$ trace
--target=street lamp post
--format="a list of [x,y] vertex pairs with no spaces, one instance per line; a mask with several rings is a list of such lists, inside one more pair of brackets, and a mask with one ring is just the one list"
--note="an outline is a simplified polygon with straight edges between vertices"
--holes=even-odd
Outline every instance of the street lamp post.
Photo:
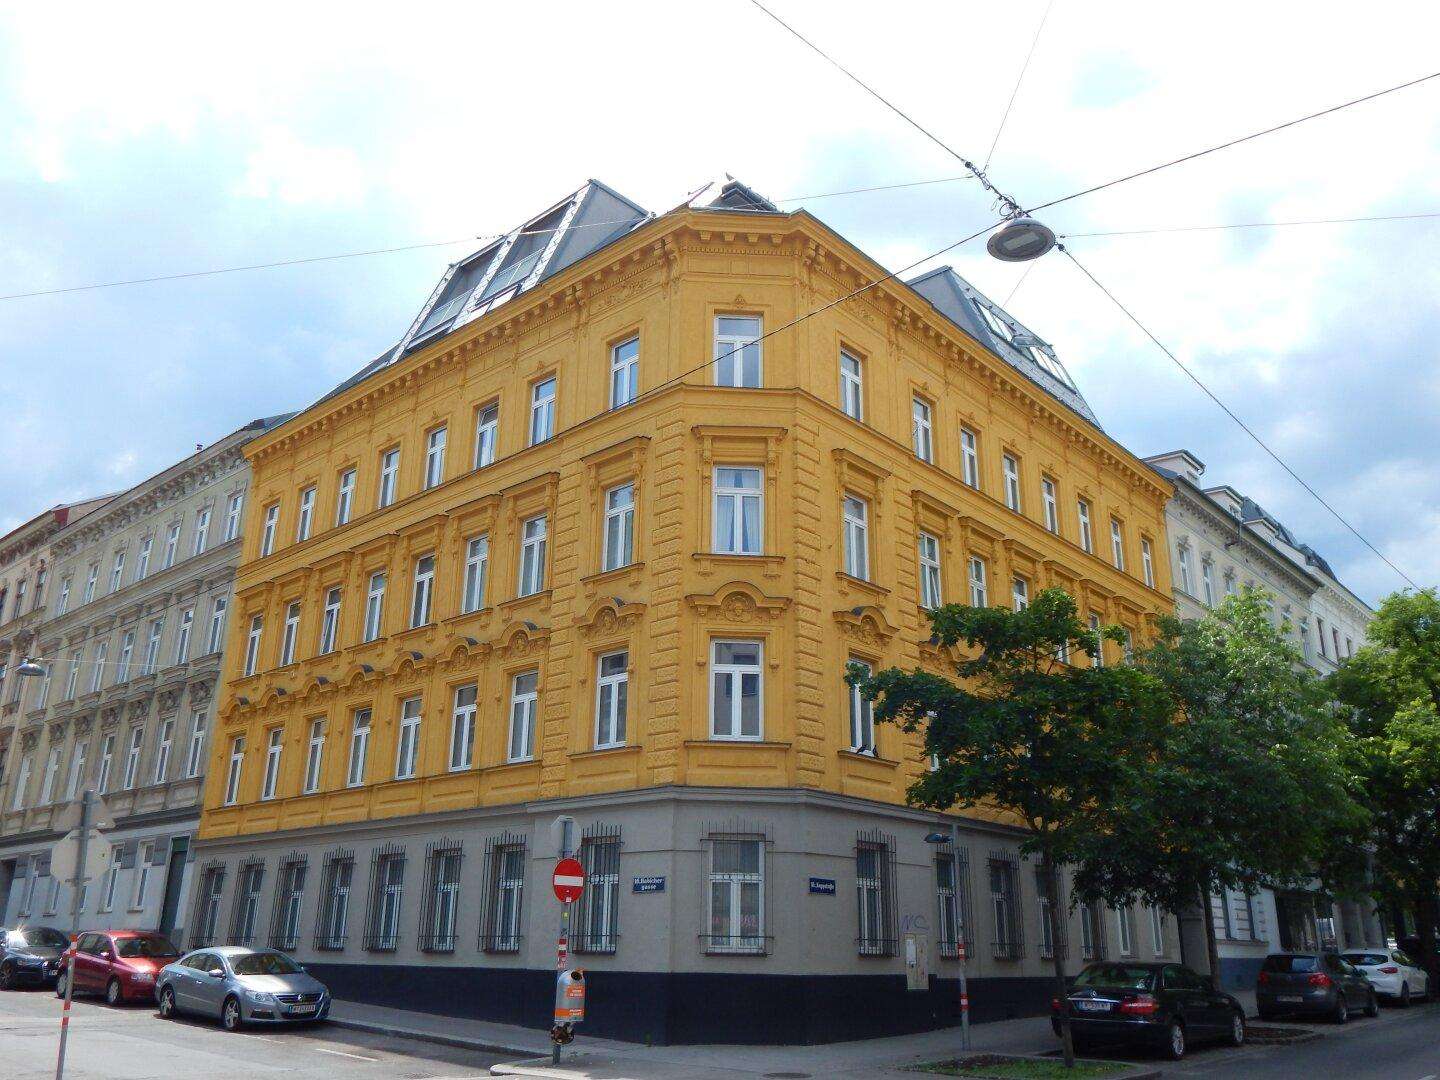
[[[957,916],[956,926],[958,973],[962,1033],[961,1048],[967,1051],[971,1048],[969,1002],[966,969],[967,960],[963,925]],[[948,824],[948,832],[931,832],[925,836],[925,842],[937,846],[949,843],[951,850],[951,887],[959,916],[960,884],[958,876],[958,861],[955,854],[958,850],[958,828],[952,819]]]

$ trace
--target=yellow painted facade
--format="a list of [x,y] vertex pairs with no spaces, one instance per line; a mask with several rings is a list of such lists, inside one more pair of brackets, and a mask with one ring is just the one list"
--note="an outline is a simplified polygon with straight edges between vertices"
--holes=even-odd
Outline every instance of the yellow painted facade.
[[[718,316],[759,316],[767,332],[884,274],[884,270],[812,217],[683,210],[660,217],[474,322],[313,407],[246,448],[254,470],[200,836],[217,837],[662,785],[801,787],[896,803],[925,766],[916,740],[882,726],[873,755],[852,752],[844,665],[854,658],[880,666],[937,664],[921,608],[917,532],[938,538],[945,601],[968,600],[968,559],[984,559],[990,604],[1009,604],[1015,575],[1031,590],[1061,584],[1089,611],[1142,633],[1154,613],[1173,610],[1162,515],[1169,489],[1144,464],[967,336],[902,283],[888,282],[762,341],[762,389],[714,386],[714,335]],[[750,742],[711,738],[711,643],[718,639],[762,642],[763,731]],[[763,555],[713,554],[715,469],[757,467],[763,476]],[[626,745],[595,749],[598,658],[621,648],[629,653]],[[606,490],[634,484],[634,562],[601,572]],[[539,673],[533,760],[511,761],[509,734],[516,675]],[[844,573],[841,513],[846,493],[866,501],[868,581]],[[639,336],[639,401],[607,410],[612,346]],[[474,684],[478,695],[473,764],[449,768],[456,689]],[[544,590],[517,598],[523,523],[545,515]],[[482,534],[489,542],[484,606],[461,614],[468,542]],[[533,386],[555,377],[555,437],[527,447]],[[420,699],[415,775],[395,780],[403,703]],[[473,470],[477,412],[499,402],[498,457]],[[863,422],[841,411],[840,352],[862,363]],[[410,629],[416,561],[434,555],[431,620]],[[372,716],[363,779],[351,787],[347,773],[355,712]],[[387,577],[381,634],[362,644],[368,584],[382,570]],[[930,406],[933,464],[918,460],[912,444],[912,402]],[[423,490],[429,434],[446,427],[443,482]],[[326,599],[340,589],[337,648],[318,656]],[[395,502],[377,510],[383,454],[399,448]],[[978,490],[962,478],[961,427],[977,436]],[[341,476],[355,469],[353,517],[334,527]],[[1018,465],[1020,511],[1005,505],[1004,455]],[[1055,482],[1059,534],[1046,529],[1042,477]],[[304,491],[314,487],[312,536],[296,541]],[[304,793],[312,736],[324,732],[314,792]],[[1081,549],[1077,499],[1090,505],[1093,554]],[[286,618],[299,603],[293,661],[282,665]],[[244,674],[253,618],[262,619],[254,674]],[[1125,569],[1112,565],[1111,519],[1120,525]],[[261,557],[269,507],[278,506],[272,553]],[[237,784],[228,784],[236,739],[244,739]],[[1153,586],[1143,580],[1141,539],[1151,551]],[[274,737],[279,767],[266,768]]]

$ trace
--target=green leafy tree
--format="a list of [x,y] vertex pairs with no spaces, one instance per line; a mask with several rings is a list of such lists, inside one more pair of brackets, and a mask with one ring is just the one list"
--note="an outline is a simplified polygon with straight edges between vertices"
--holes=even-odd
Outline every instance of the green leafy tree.
[[1109,804],[1116,820],[1086,835],[1090,843],[1077,857],[1077,893],[1121,903],[1133,897],[1175,912],[1201,906],[1211,973],[1219,972],[1210,894],[1228,887],[1252,892],[1263,885],[1298,884],[1313,880],[1336,836],[1362,829],[1367,817],[1351,797],[1346,763],[1350,737],[1327,702],[1321,684],[1273,621],[1268,594],[1246,588],[1197,621],[1162,618],[1157,642],[1136,657],[1140,669],[1164,686],[1173,703],[1174,720],[1148,768],[1125,772],[1134,785]]
[[[1006,815],[1027,833],[1021,849],[1040,858],[1059,932],[1063,927],[1054,871],[1095,846],[1094,831],[1109,827],[1114,817],[1108,812],[1117,791],[1132,790],[1140,781],[1129,773],[1144,766],[1148,749],[1161,745],[1170,717],[1168,696],[1156,677],[1134,666],[1067,665],[1057,658],[1067,654],[1097,654],[1102,636],[1121,641],[1121,631],[1111,627],[1098,634],[1080,624],[1073,599],[1060,589],[1043,590],[1024,611],[947,605],[929,613],[935,637],[943,646],[965,645],[975,655],[956,664],[958,680],[926,672],[887,669],[865,679],[858,670],[850,674],[863,695],[875,702],[875,718],[924,732],[925,748],[939,764],[908,789],[911,803],[939,810],[978,808]],[[1064,949],[1054,949],[1055,990],[1061,1001],[1067,1001]],[[1062,1035],[1066,1065],[1075,1061],[1067,1008],[1062,1011]]]
[[[1435,904],[1440,881],[1440,598],[1434,588],[1393,594],[1384,599],[1368,630],[1369,641],[1328,680],[1356,742],[1352,761],[1374,821],[1367,829],[1353,832],[1348,851],[1370,853],[1367,887],[1379,901],[1411,907],[1416,917],[1424,963],[1440,979],[1436,956]],[[1361,860],[1351,857],[1352,868]]]

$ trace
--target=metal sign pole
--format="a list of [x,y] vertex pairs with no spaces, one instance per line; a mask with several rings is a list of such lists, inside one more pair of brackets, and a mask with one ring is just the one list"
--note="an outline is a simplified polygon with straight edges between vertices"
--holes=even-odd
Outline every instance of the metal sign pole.
[[[571,906],[570,902],[563,902],[560,934],[558,940],[556,986],[558,995],[560,982],[568,960],[568,930],[570,911]],[[561,1051],[561,1043],[558,1039],[554,1039],[552,1049],[552,1063],[558,1065],[560,1061]]]
[[[967,952],[965,940],[965,928],[956,935],[958,939],[959,985],[962,1028],[962,1049],[967,1051],[971,1048],[968,986],[966,969],[967,963]],[[960,893],[958,850],[958,827],[953,819],[949,822],[951,839],[953,887],[958,901]]]
[[62,1014],[56,1074],[56,1080],[63,1080],[68,1030],[73,994],[76,944],[79,928],[82,884],[86,868],[88,833],[90,825],[91,809],[95,796],[92,790],[88,789],[82,794],[76,867],[72,880],[73,898],[72,896],[70,944],[66,952],[66,984]]

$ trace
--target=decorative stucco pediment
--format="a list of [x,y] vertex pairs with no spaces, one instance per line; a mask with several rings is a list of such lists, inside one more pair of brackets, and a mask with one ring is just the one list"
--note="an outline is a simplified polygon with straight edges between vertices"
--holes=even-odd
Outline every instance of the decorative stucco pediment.
[[629,630],[643,615],[647,605],[636,602],[626,602],[621,597],[602,597],[592,603],[576,622],[576,629],[588,636],[602,637]]
[[834,611],[833,617],[845,637],[850,641],[877,649],[886,647],[898,631],[887,619],[883,610],[875,605],[863,605],[852,608]]
[[733,581],[719,587],[713,594],[691,594],[686,597],[687,604],[701,616],[736,623],[771,621],[779,618],[789,606],[790,598],[770,596],[748,582]]

